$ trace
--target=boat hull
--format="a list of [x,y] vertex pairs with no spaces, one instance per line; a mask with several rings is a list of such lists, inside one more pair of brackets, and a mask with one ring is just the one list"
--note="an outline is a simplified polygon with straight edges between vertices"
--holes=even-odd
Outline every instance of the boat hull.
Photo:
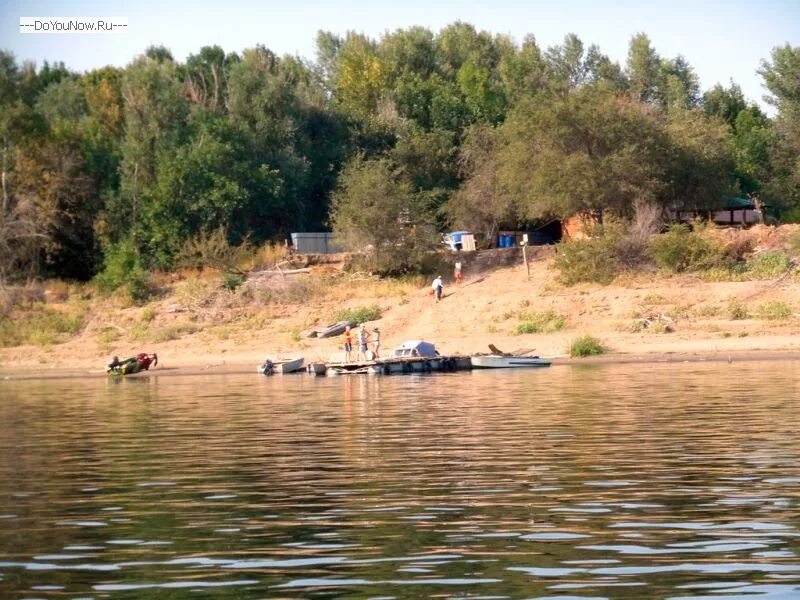
[[537,357],[515,356],[485,355],[480,356],[471,356],[472,367],[476,369],[487,368],[528,368],[545,367],[550,366],[551,361]]
[[258,372],[265,375],[278,374],[283,374],[292,373],[303,369],[304,359],[302,356],[297,358],[289,359],[282,359],[268,363],[267,361],[258,367]]
[[304,362],[304,358],[300,357],[298,358],[290,359],[280,362],[275,365],[276,372],[283,374],[291,373],[302,370]]

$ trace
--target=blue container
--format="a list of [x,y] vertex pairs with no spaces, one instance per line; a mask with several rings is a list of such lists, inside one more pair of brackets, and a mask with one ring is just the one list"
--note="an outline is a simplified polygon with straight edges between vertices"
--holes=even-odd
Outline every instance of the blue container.
[[499,238],[498,243],[498,247],[500,248],[504,248],[508,247],[508,236],[504,235],[500,235]]

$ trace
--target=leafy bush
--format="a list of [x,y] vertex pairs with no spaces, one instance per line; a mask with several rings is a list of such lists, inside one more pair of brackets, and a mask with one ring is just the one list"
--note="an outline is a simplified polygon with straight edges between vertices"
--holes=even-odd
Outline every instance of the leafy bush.
[[517,325],[515,332],[518,335],[522,334],[543,333],[549,333],[563,329],[565,325],[565,320],[563,316],[558,314],[551,310],[540,312],[531,312],[519,311],[518,317],[522,322]]
[[800,207],[794,207],[789,209],[783,210],[780,215],[780,222],[785,224],[794,223],[800,223]]
[[560,272],[560,280],[566,285],[572,285],[582,282],[589,282],[607,284],[611,282],[620,271],[620,262],[617,256],[617,247],[618,237],[614,235],[601,235],[587,239],[564,242],[558,244],[554,264]]
[[227,271],[222,273],[222,287],[230,291],[235,291],[245,282],[245,278],[242,274],[227,272]]
[[128,240],[110,247],[106,252],[103,271],[95,277],[95,281],[100,291],[107,293],[123,288],[134,302],[138,304],[146,301],[152,294],[152,288],[150,284],[148,272],[142,267],[132,242]]
[[747,264],[747,271],[752,277],[762,279],[769,279],[779,277],[791,269],[793,265],[789,256],[779,252],[763,252],[753,257]]
[[440,253],[434,252],[429,252],[421,256],[418,266],[418,272],[425,275],[445,275],[453,272],[453,265],[447,260],[445,256]]
[[347,309],[342,309],[334,313],[333,318],[334,321],[348,321],[354,323],[355,325],[379,319],[381,315],[380,307],[376,305],[367,306]]
[[144,269],[137,269],[131,273],[125,286],[125,290],[135,304],[140,305],[146,303],[153,295],[154,291],[150,281],[149,274]]
[[223,226],[212,232],[202,231],[192,239],[186,241],[178,255],[177,261],[180,266],[200,269],[206,267],[210,267],[233,273],[241,273],[240,264],[254,260],[256,252],[247,238],[240,244],[235,246],[229,243],[227,232]]
[[516,335],[529,334],[540,333],[541,331],[539,325],[533,322],[526,322],[519,323],[516,327],[515,332]]
[[604,354],[605,350],[599,340],[589,335],[586,335],[575,339],[570,343],[569,352],[570,357],[584,357]]
[[737,300],[732,300],[728,305],[727,310],[728,318],[731,320],[743,320],[749,318],[749,313],[745,304]]
[[554,265],[560,272],[560,279],[566,286],[581,282],[590,282],[608,284],[623,271],[637,269],[649,260],[648,247],[649,240],[659,221],[660,212],[653,207],[644,206],[638,208],[635,218],[630,222],[621,222],[611,218],[602,225],[591,228],[587,231],[590,237],[586,239],[564,242],[558,245]]
[[664,233],[653,238],[650,244],[650,253],[657,266],[672,272],[679,272],[696,271],[730,265],[730,261],[726,255],[722,244],[712,239],[701,231],[692,231],[686,224],[674,224]]
[[770,301],[759,306],[754,310],[756,318],[767,320],[789,320],[793,315],[793,310],[789,305],[781,301]]
[[716,305],[705,305],[696,307],[693,312],[696,317],[715,317],[719,314],[720,308]]
[[668,321],[664,320],[657,320],[650,324],[648,328],[648,332],[655,334],[664,334],[673,332],[674,328],[672,326]]
[[796,252],[800,252],[800,230],[795,230],[788,236],[786,241],[791,249]]
[[128,332],[128,338],[132,341],[146,341],[150,334],[149,328],[146,324],[138,322],[133,324]]
[[131,273],[141,269],[140,262],[131,242],[127,241],[112,246],[107,249],[105,254],[103,271],[95,277],[95,281],[101,291],[106,292],[112,292],[126,284]]

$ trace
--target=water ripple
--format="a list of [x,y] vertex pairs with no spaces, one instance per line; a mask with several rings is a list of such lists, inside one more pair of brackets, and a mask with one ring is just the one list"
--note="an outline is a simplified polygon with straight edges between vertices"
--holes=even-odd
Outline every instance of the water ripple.
[[136,381],[0,381],[0,598],[186,597],[287,598],[333,597],[548,598],[790,598],[800,596],[800,453],[798,449],[800,372],[794,363],[752,364],[743,378],[740,365],[714,364],[554,368],[547,371],[461,373],[412,378],[215,377],[159,377]]

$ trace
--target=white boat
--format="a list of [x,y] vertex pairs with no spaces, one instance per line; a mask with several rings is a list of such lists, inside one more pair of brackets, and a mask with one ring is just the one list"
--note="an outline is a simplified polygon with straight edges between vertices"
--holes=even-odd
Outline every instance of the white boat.
[[292,358],[278,359],[274,361],[268,359],[258,367],[258,372],[265,375],[270,375],[276,373],[285,374],[295,372],[300,370],[303,368],[304,360],[303,356]]
[[550,366],[551,361],[539,357],[533,356],[495,355],[477,355],[471,357],[472,368],[522,368],[543,367]]
[[392,355],[393,358],[422,357],[429,357],[431,358],[439,356],[434,344],[420,340],[410,340],[405,342],[393,350]]

